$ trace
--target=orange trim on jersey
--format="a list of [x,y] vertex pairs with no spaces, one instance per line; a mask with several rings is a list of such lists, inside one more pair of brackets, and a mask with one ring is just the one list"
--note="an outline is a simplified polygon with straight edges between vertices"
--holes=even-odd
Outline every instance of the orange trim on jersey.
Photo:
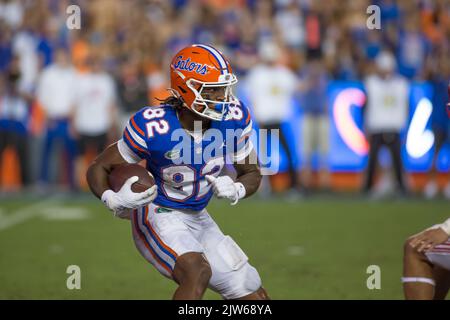
[[147,153],[147,151],[138,146],[131,138],[127,131],[125,129],[124,134],[125,136],[128,141],[130,142],[132,146],[142,152]]
[[131,122],[133,129],[134,129],[143,136],[145,137],[145,135],[143,131],[139,128],[135,122],[134,117],[131,118]]
[[252,134],[251,133],[247,133],[249,134],[246,134],[240,138],[237,142],[237,144],[238,144],[244,140],[246,140],[244,139],[248,137]]
[[171,274],[172,274],[172,270],[166,265],[162,262],[160,258],[153,252],[153,250],[148,243],[143,233],[140,229],[138,223],[138,221],[137,210],[134,210],[134,226],[137,233],[139,237],[144,244],[145,246],[152,256],[159,264],[161,266],[167,271]]
[[153,235],[154,235],[158,242],[163,247],[173,255],[174,255],[175,258],[178,258],[178,256],[176,252],[174,251],[162,241],[158,235],[154,230],[151,225],[148,221],[147,219],[148,217],[148,206],[146,206],[145,209],[145,215],[144,224],[149,227],[150,230]]
[[251,118],[249,111],[246,119],[245,122],[246,125],[250,122]]

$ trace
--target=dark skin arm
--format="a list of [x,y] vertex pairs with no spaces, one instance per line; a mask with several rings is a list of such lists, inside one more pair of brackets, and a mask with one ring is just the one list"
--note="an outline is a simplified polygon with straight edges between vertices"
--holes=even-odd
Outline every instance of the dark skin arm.
[[89,167],[87,171],[87,181],[90,188],[93,193],[100,199],[104,191],[110,189],[108,182],[108,176],[114,167],[118,165],[127,163],[125,159],[124,160],[119,151],[116,142],[105,149],[92,163]]
[[235,163],[234,167],[237,172],[237,177],[236,182],[240,182],[244,185],[246,192],[244,199],[254,194],[258,189],[261,182],[262,177],[261,173],[260,168],[257,161],[257,156],[255,150],[252,150],[250,154],[242,161]]
[[[107,179],[109,174],[115,166],[128,163],[121,155],[117,147],[117,143],[114,143],[102,152],[93,162],[89,167],[87,171],[87,182],[92,192],[100,199],[104,191],[110,189]],[[246,190],[246,197],[250,196],[256,192],[260,184],[262,178],[255,151],[253,149],[249,156],[242,161],[234,164],[234,167],[237,172],[237,178],[236,182],[241,182],[244,186]]]

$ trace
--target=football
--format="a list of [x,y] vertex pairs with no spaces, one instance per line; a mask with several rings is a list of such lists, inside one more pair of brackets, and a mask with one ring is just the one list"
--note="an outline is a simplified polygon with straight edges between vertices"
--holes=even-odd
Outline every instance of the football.
[[111,189],[115,192],[119,191],[123,185],[129,178],[134,176],[138,176],[139,180],[132,184],[131,188],[133,192],[142,192],[153,186],[155,182],[154,178],[151,173],[141,166],[137,164],[123,164],[113,168],[112,172],[108,175],[108,182]]

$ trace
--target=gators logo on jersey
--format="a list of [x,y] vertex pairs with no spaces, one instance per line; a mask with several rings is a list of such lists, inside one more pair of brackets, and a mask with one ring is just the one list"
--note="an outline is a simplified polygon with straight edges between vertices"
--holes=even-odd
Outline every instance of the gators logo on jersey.
[[175,149],[168,151],[164,155],[166,159],[173,160],[180,158],[181,150]]

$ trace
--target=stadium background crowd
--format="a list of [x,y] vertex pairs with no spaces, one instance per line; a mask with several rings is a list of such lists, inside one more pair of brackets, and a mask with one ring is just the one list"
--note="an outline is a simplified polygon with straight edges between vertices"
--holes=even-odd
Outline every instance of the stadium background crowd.
[[[444,0],[323,1],[301,0],[235,0],[231,1],[215,0],[136,0],[122,1],[100,0],[0,0],[0,130],[1,190],[28,188],[41,191],[66,186],[69,190],[85,189],[83,169],[101,148],[119,137],[124,124],[129,115],[143,106],[156,104],[167,95],[169,62],[173,54],[182,47],[195,43],[213,44],[228,57],[240,80],[238,90],[251,95],[252,86],[246,86],[253,72],[265,62],[275,62],[285,68],[278,75],[290,90],[282,93],[299,102],[283,108],[302,108],[303,112],[317,118],[327,113],[325,97],[328,82],[332,80],[361,81],[374,72],[381,52],[390,52],[394,55],[397,73],[409,81],[429,81],[434,87],[433,105],[442,107],[434,108],[432,121],[435,132],[445,132],[449,125],[444,106],[447,100],[447,88],[450,77],[450,3]],[[314,125],[303,120],[301,125],[310,135],[304,132],[303,137],[320,136],[316,141],[299,143],[294,148],[310,145],[325,153],[327,144],[326,123],[317,132]],[[382,29],[369,31],[366,24],[368,16],[366,9],[371,3],[381,7]],[[66,25],[68,6],[73,4],[81,7],[81,30],[69,30]],[[262,127],[279,126],[289,115],[289,110],[273,119],[269,109],[267,117],[276,123],[260,121]],[[310,173],[302,172],[299,184],[307,184]],[[17,182],[12,167],[19,167],[21,181]],[[321,183],[326,187],[329,182],[326,171]],[[255,115],[265,107],[252,106]],[[290,166],[291,177],[297,176],[296,169]],[[292,187],[296,189],[297,179],[292,179]]]

